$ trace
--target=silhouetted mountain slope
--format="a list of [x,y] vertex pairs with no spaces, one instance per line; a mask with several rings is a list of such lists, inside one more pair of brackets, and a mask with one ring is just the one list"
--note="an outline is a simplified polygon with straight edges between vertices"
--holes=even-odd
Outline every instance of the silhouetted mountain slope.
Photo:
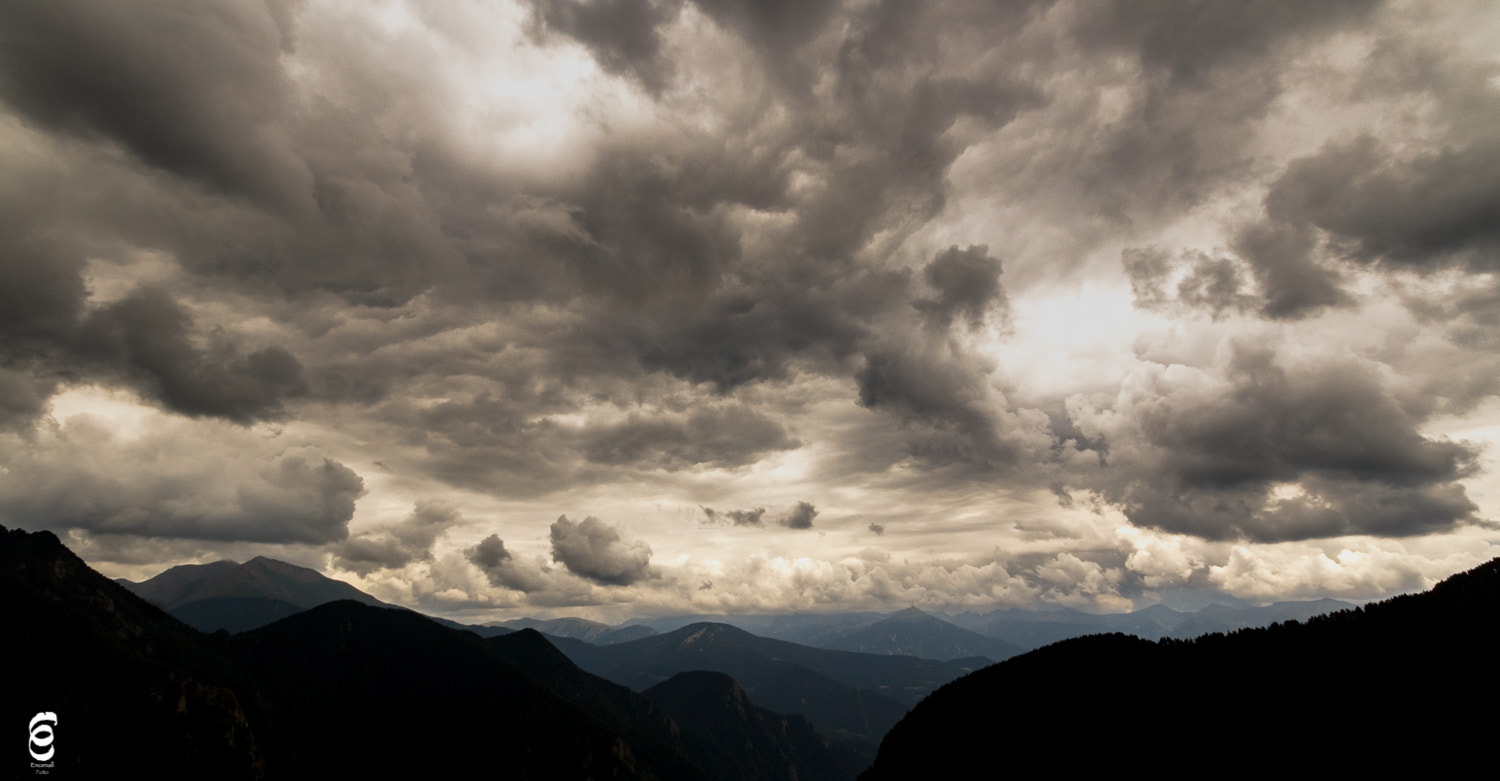
[[296,614],[304,609],[287,601],[268,597],[215,597],[206,599],[191,601],[168,610],[177,619],[202,632],[209,633],[222,629],[234,633],[250,630]]
[[610,645],[649,637],[658,634],[655,630],[643,625],[619,626],[592,638],[591,642],[597,645]]
[[1233,767],[1238,772],[1332,770],[1446,772],[1460,768],[1459,758],[1483,749],[1492,737],[1494,721],[1488,711],[1500,689],[1493,672],[1494,638],[1500,631],[1500,559],[1446,580],[1430,591],[1309,620],[1198,638],[1153,642],[1118,634],[1077,638],[1043,648],[971,674],[934,692],[887,735],[876,763],[862,779],[902,779],[991,764],[1001,752],[1014,764],[1034,760],[1068,772],[1114,771],[1148,745],[1178,766],[1200,771]]
[[192,600],[194,592],[202,588],[205,583],[212,582],[236,570],[241,566],[238,562],[224,560],[200,565],[180,565],[164,571],[153,577],[138,583],[118,578],[116,582],[156,605],[164,606]]
[[484,642],[495,655],[514,665],[546,686],[548,690],[581,709],[616,733],[624,736],[644,763],[665,777],[686,779],[712,776],[702,772],[702,757],[692,755],[683,747],[677,724],[647,699],[625,687],[584,671],[534,629],[524,629],[506,635],[489,638]]
[[872,691],[908,706],[913,705],[929,692],[964,673],[962,669],[950,663],[906,656],[879,655],[815,648],[785,641],[761,637],[728,625],[705,623],[690,625],[669,633],[605,647],[593,646],[579,654],[588,662],[573,659],[586,669],[598,664],[629,665],[666,657],[688,660],[708,659],[727,654],[743,654],[765,659],[790,663],[813,671],[851,687]]
[[545,689],[540,682],[493,654],[476,634],[442,627],[413,612],[342,601],[320,606],[262,628],[224,639],[224,648],[260,681],[271,703],[268,710],[277,749],[270,758],[279,775],[312,778],[357,776],[408,777],[487,772],[500,767],[511,778],[642,778],[656,775],[637,765],[632,746],[581,709]]
[[[89,568],[48,532],[7,531],[0,527],[0,622],[7,634],[3,716],[6,724],[21,726],[43,711],[57,714],[52,778],[111,778],[138,774],[152,777],[261,778],[265,769],[264,746],[252,725],[251,701],[256,700],[255,686],[216,656],[201,635]],[[4,777],[32,777],[31,758],[17,743],[3,758]]]
[[713,671],[684,672],[644,691],[643,695],[680,723],[684,743],[691,746],[700,766],[709,771],[714,778],[735,781],[786,779],[790,781],[836,781],[853,778],[865,764],[864,757],[850,745],[822,736],[801,716],[776,714],[755,705],[733,678]]
[[[1233,608],[1220,605],[1210,605],[1195,613],[1181,614],[1180,620],[1163,635],[1181,639],[1187,639],[1214,632],[1230,632],[1241,629],[1263,627],[1273,623],[1291,621],[1305,621],[1315,616],[1324,615],[1356,607],[1348,602],[1331,599],[1322,599],[1313,601],[1279,602],[1263,607]],[[1153,640],[1159,636],[1141,635]]]
[[421,614],[429,619],[445,627],[467,631],[485,638],[512,634],[515,630],[505,627],[467,624],[436,616]]
[[704,614],[643,619],[633,619],[622,626],[645,626],[657,633],[668,633],[696,623],[719,623],[731,625],[761,637],[771,638],[816,647],[824,647],[824,643],[843,634],[886,618],[886,614],[870,612],[861,613],[740,615],[716,614]]
[[[410,611],[339,600],[240,635],[199,633],[90,569],[50,534],[0,531],[0,620],[9,632],[4,712],[13,724],[27,723],[37,712],[57,713],[53,777],[253,778],[440,777],[706,779],[698,763],[723,763],[725,757],[696,739],[684,743],[677,723],[642,696],[581,671],[534,632],[486,640],[466,631],[448,629]],[[29,755],[5,762],[3,777],[32,777]],[[748,749],[734,760],[752,766],[767,761]]]
[[913,607],[896,613],[875,623],[843,633],[819,645],[824,648],[874,654],[894,654],[946,661],[984,656],[990,663],[1003,660],[1022,652],[1022,648],[1006,641],[981,635],[954,625]]

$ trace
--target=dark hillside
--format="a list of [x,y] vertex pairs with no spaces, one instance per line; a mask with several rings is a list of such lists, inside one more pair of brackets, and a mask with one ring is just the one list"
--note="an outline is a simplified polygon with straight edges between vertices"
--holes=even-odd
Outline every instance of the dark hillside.
[[832,740],[818,733],[807,720],[795,715],[780,715],[756,706],[734,679],[720,673],[698,671],[681,673],[643,692],[646,697],[680,723],[684,743],[690,745],[700,765],[721,781],[841,781],[853,779],[866,762],[866,755],[845,742]]
[[1500,631],[1500,563],[1499,559],[1443,582],[1431,591],[1308,620],[1187,640],[1147,641],[1122,635],[1099,635],[1064,641],[981,670],[943,687],[918,706],[887,735],[874,766],[862,778],[895,779],[1005,761],[1025,766],[1028,760],[1071,771],[1111,771],[1149,756],[1161,766],[1205,772],[1232,768],[1268,772],[1291,768],[1432,770],[1456,767],[1457,757],[1485,749],[1496,724],[1490,711],[1500,687],[1493,672],[1493,639]]
[[637,764],[632,745],[581,709],[546,689],[541,683],[491,652],[476,634],[443,627],[411,611],[341,601],[323,605],[262,628],[226,639],[225,647],[260,682],[273,704],[267,709],[278,751],[271,757],[284,776],[312,778],[347,777],[417,778],[438,775],[500,771],[508,778],[649,778],[655,775]]
[[[215,655],[203,636],[90,568],[49,533],[0,529],[0,618],[7,634],[3,714],[7,724],[24,725],[38,712],[56,713],[52,778],[122,777],[137,773],[151,777],[260,778],[265,772],[264,742],[254,729],[256,690],[251,682]],[[29,755],[17,747],[4,756],[4,777],[32,776]]]

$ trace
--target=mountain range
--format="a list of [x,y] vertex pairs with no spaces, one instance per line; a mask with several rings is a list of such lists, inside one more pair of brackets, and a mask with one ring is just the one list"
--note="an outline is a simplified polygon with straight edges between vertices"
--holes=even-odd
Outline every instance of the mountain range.
[[553,637],[578,639],[592,644],[605,645],[637,639],[658,634],[655,630],[643,625],[616,626],[574,617],[550,619],[538,619],[529,617],[489,625],[489,627],[514,630],[531,629]]
[[867,763],[871,759],[880,739],[920,698],[940,685],[990,662],[978,659],[973,666],[902,656],[876,655],[819,649],[756,636],[726,624],[700,623],[663,634],[603,647],[569,639],[555,639],[556,646],[581,668],[636,690],[648,690],[684,672],[712,671],[733,677],[753,701],[775,712],[801,716],[826,735],[847,741]]
[[[492,637],[442,625],[413,611],[351,600],[329,601],[250,631],[204,634],[87,567],[52,535],[0,529],[0,616],[12,640],[4,713],[13,724],[51,713],[56,750],[46,769],[56,778],[129,775],[237,779],[484,774],[520,778],[708,779],[850,779],[873,758],[865,780],[957,775],[1006,766],[1090,772],[1149,762],[1163,770],[1272,772],[1289,766],[1317,771],[1470,773],[1494,725],[1487,712],[1500,688],[1490,669],[1500,609],[1500,560],[1453,577],[1427,592],[1322,616],[1194,638],[1149,640],[1119,633],[1073,638],[993,664],[811,648],[707,621],[608,646],[523,629]],[[149,588],[177,606],[244,594],[214,592],[192,582],[232,582],[279,573],[312,582],[267,560],[183,571]],[[905,610],[864,625],[927,624],[930,616]],[[6,777],[32,776],[34,768],[6,759]]]
[[[637,691],[660,687],[680,673],[714,671],[734,679],[734,692],[724,692],[719,701],[749,700],[773,713],[805,720],[806,727],[836,739],[854,772],[872,761],[880,739],[925,693],[954,678],[1016,651],[1002,641],[984,638],[913,609],[860,628],[845,641],[859,652],[861,644],[872,649],[869,654],[820,649],[755,636],[729,625],[707,623],[661,635],[640,624],[616,627],[579,618],[521,619],[484,627],[442,622],[486,637],[535,629],[582,668]],[[244,564],[230,562],[174,567],[147,581],[120,583],[198,630],[254,634],[274,622],[340,599],[352,599],[374,607],[391,607],[343,582],[331,580],[315,571],[260,557]],[[971,657],[951,663],[892,653],[907,648],[929,651],[930,655]],[[674,702],[682,702],[682,694],[668,686],[657,693],[675,692]]]
[[[911,656],[943,661],[985,659],[995,662],[1057,641],[1089,634],[1120,632],[1153,640],[1169,637],[1183,638],[1295,620],[1355,607],[1349,603],[1326,599],[1306,602],[1284,602],[1262,607],[1211,605],[1195,612],[1182,612],[1158,605],[1129,613],[1091,614],[1069,609],[1047,611],[1010,609],[942,616],[911,607],[895,613],[864,613],[740,616],[690,616],[628,621],[617,626],[575,617],[543,619],[529,617],[480,626],[434,618],[442,624],[490,636],[530,628],[554,638],[573,638],[597,645],[620,643],[669,632],[694,623],[725,623],[760,636],[824,649]],[[174,567],[140,583],[123,580],[117,582],[193,627],[205,631],[243,632],[329,601],[349,599],[377,606],[387,604],[344,582],[331,579],[314,570],[259,556],[243,564],[227,561]]]
[[[711,779],[724,778],[849,779],[865,762],[846,747],[817,733],[799,719],[767,712],[733,686],[664,681],[663,704],[581,670],[533,631],[488,638],[443,626],[413,611],[344,600],[329,602],[246,632],[203,634],[89,568],[50,533],[0,530],[0,618],[12,639],[4,714],[15,725],[41,714],[53,714],[54,755],[44,769],[56,779],[128,776],[229,779],[502,775],[509,778]],[[11,755],[5,763],[5,777],[33,776],[28,757]],[[684,729],[671,712],[724,718]]]

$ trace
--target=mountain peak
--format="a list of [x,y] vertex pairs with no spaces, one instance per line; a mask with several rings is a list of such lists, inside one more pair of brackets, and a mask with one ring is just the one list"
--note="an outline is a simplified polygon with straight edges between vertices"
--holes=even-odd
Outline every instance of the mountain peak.
[[912,606],[891,614],[886,620],[907,621],[914,621],[933,620],[937,618],[914,606]]
[[740,684],[733,677],[721,672],[704,670],[697,670],[677,673],[667,680],[645,691],[660,696],[668,692],[679,693],[685,697],[697,698],[716,697],[742,703],[747,698]]
[[726,644],[738,644],[744,642],[746,638],[756,638],[751,634],[731,625],[711,622],[699,622],[681,628],[666,636],[675,638],[677,646],[681,648],[716,646]]
[[204,564],[173,567],[150,579],[125,586],[138,595],[204,632],[223,628],[233,632],[261,626],[299,611],[337,600],[351,600],[374,606],[386,606],[383,602],[342,581],[330,578],[312,569],[263,556],[258,556],[242,564],[227,560]]

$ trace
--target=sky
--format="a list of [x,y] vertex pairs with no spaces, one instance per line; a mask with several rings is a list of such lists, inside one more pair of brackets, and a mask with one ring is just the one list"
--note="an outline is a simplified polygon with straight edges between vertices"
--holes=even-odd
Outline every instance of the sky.
[[1500,7],[1490,2],[1316,2],[669,0],[409,2],[397,0],[13,0],[0,5],[0,525],[53,532],[103,574],[141,580],[173,565],[266,555],[317,569],[388,601],[463,620],[575,615],[610,621],[650,615],[1073,607],[1090,611],[1331,597],[1361,601],[1419,589],[1494,557],[1500,531]]

